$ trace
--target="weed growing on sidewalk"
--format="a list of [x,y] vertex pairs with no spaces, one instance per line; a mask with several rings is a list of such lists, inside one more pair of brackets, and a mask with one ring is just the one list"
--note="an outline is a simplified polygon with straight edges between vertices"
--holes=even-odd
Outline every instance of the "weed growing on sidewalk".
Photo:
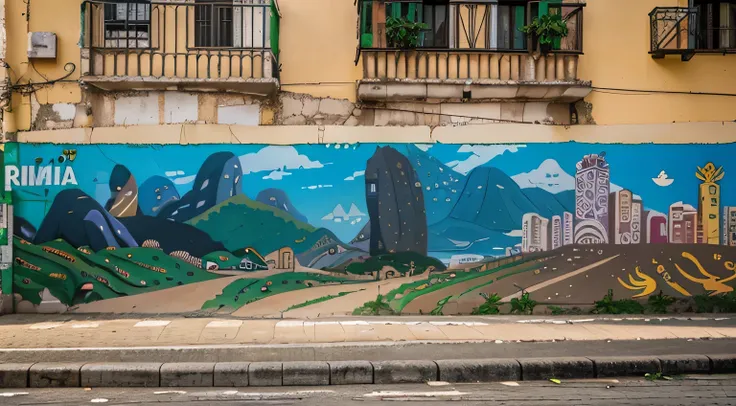
[[595,302],[592,313],[599,314],[639,314],[644,313],[644,306],[635,300],[629,299],[624,299],[614,300],[613,295],[613,290],[609,289],[607,294],[603,299]]
[[499,314],[500,312],[499,306],[501,298],[496,292],[490,295],[484,293],[480,293],[480,295],[485,298],[485,302],[472,310],[471,315],[492,315]]
[[654,373],[647,373],[645,374],[645,378],[650,381],[665,380],[672,380],[673,378],[662,374],[662,372],[658,372]]
[[353,315],[367,316],[368,315],[390,315],[394,314],[394,312],[385,299],[383,295],[379,294],[376,299],[377,300],[367,302],[362,306],[357,308],[353,311]]

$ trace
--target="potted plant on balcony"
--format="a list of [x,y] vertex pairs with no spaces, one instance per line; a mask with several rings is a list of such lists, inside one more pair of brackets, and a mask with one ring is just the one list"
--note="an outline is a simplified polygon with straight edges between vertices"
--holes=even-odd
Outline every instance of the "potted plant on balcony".
[[388,47],[401,49],[414,48],[418,47],[420,44],[420,35],[422,31],[428,29],[428,25],[421,22],[415,22],[403,17],[397,17],[389,16],[386,20],[386,39]]
[[567,20],[562,18],[559,14],[547,14],[535,18],[530,24],[520,28],[522,32],[532,35],[532,39],[539,43],[539,49],[542,54],[546,54],[551,50],[555,40],[568,36]]

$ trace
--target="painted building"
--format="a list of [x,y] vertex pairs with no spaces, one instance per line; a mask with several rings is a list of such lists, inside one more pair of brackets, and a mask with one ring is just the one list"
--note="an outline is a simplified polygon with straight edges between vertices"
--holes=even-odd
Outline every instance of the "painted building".
[[522,252],[535,252],[546,251],[550,249],[549,242],[550,231],[549,226],[549,219],[542,217],[535,213],[525,213],[522,219]]
[[550,240],[551,244],[550,249],[556,249],[562,246],[563,244],[564,237],[562,225],[562,219],[558,214],[552,217],[550,232],[551,236]]
[[717,245],[720,243],[720,187],[716,182],[720,181],[724,175],[722,167],[717,168],[711,163],[709,163],[702,168],[698,167],[698,171],[696,175],[703,182],[699,187],[698,212],[698,242]]
[[575,212],[576,224],[579,225],[584,222],[591,224],[595,221],[601,225],[596,227],[603,231],[604,236],[608,234],[609,217],[610,171],[609,166],[605,158],[605,153],[600,154],[593,154],[584,156],[583,159],[576,164],[575,185]]
[[574,236],[574,218],[571,212],[563,212],[563,232],[562,230],[563,237],[563,245],[569,245],[573,244]]
[[723,228],[722,245],[731,246],[736,246],[736,207],[730,206],[725,206],[723,209]]
[[660,213],[648,210],[644,210],[642,217],[643,218],[642,225],[642,242],[649,244],[664,244],[668,242],[668,237],[669,233],[667,223],[667,216]]
[[[2,308],[18,311],[48,311],[54,303],[102,306],[121,296],[208,281],[223,276],[217,272],[272,272],[273,284],[248,287],[235,284],[221,294],[187,299],[208,308],[228,307],[247,313],[248,304],[279,292],[353,280],[350,275],[409,275],[441,271],[453,256],[484,258],[484,270],[499,264],[486,261],[533,251],[571,253],[576,244],[599,256],[595,245],[607,244],[626,254],[623,241],[661,244],[673,258],[682,256],[666,242],[717,244],[731,226],[720,208],[735,206],[729,164],[736,132],[734,65],[733,21],[715,0],[639,0],[622,7],[619,0],[574,1],[497,1],[267,0],[199,1],[0,0],[0,78],[7,90],[0,95],[5,191],[0,197],[0,298],[11,297]],[[548,13],[563,16],[569,32],[544,50],[519,28]],[[413,43],[398,43],[385,26],[390,17],[428,24]],[[632,268],[620,256],[600,272]],[[79,255],[88,255],[96,268],[82,270]],[[613,278],[612,282],[618,297],[632,292]],[[677,29],[689,21],[700,21],[683,37]],[[683,289],[696,294],[705,288],[682,281]],[[624,207],[616,192],[624,189],[632,193]],[[409,303],[405,312],[432,311]],[[709,246],[690,250],[707,257]],[[455,307],[472,311],[470,302]],[[533,276],[543,283],[546,272]]]
[[[610,194],[609,201],[609,241],[618,244],[630,244],[634,243],[634,233],[636,227],[638,235],[639,224],[637,224],[639,219],[634,220],[634,201],[632,191],[624,189]],[[641,208],[640,202],[637,208]]]
[[671,205],[669,209],[669,215],[668,219],[669,227],[669,242],[675,244],[692,244],[697,242],[697,210],[691,205],[678,202]]

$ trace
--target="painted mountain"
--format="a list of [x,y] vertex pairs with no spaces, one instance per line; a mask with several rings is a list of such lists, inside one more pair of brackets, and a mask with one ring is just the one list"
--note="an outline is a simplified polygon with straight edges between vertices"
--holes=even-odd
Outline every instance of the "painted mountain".
[[274,188],[270,188],[260,191],[256,197],[256,201],[282,210],[291,215],[296,219],[304,223],[308,223],[307,217],[302,214],[294,207],[286,193],[282,190]]
[[186,221],[201,214],[209,209],[234,196],[242,193],[241,183],[242,175],[239,158],[231,152],[218,152],[209,156],[201,166],[194,181],[192,189],[178,200],[164,206],[160,211],[158,216],[180,222]]
[[489,167],[477,167],[470,172],[460,197],[447,218],[430,227],[429,252],[471,252],[475,254],[496,256],[505,254],[505,249],[519,244],[522,218],[525,213],[537,213],[544,217],[550,218],[554,215],[560,215],[566,211],[572,212],[574,208],[574,192],[565,191],[556,195],[538,187],[530,187],[522,189],[516,181],[497,168]]
[[49,210],[34,237],[34,243],[43,243],[62,238],[74,247],[89,246],[95,251],[111,247],[138,247],[137,243],[124,225],[107,211],[96,201],[79,189],[70,189],[61,191],[57,194]]
[[317,268],[329,267],[346,261],[363,253],[341,242],[330,230],[315,227],[299,220],[285,211],[251,199],[242,194],[230,198],[192,219],[187,223],[203,231],[216,241],[221,241],[227,250],[233,252],[250,247],[264,255],[285,247],[292,248],[300,264],[308,267]]
[[429,225],[435,224],[448,216],[459,198],[465,183],[465,176],[455,171],[413,144],[407,144],[407,157],[415,171],[423,189],[427,221]]
[[180,196],[173,182],[169,178],[157,175],[149,178],[138,187],[139,201],[140,210],[143,214],[151,216],[157,216],[164,206],[175,202],[179,200]]

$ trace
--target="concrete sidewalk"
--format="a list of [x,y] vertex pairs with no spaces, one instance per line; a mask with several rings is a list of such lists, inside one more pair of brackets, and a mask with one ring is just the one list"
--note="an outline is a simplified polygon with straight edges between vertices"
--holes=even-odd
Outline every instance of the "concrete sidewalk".
[[305,344],[313,343],[418,342],[428,341],[447,342],[543,342],[570,341],[643,340],[698,339],[736,339],[736,317],[730,315],[704,316],[617,317],[565,316],[538,318],[529,316],[429,317],[359,317],[306,320],[247,320],[228,318],[194,318],[172,317],[142,318],[117,316],[32,315],[8,315],[0,317],[0,349],[41,348],[77,348],[159,346]]

